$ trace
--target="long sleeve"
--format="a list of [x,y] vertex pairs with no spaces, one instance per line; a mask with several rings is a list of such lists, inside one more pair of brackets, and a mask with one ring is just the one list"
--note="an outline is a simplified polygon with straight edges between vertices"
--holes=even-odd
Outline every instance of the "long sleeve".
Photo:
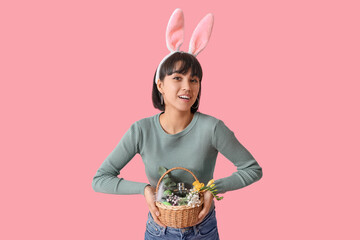
[[115,148],[108,156],[104,161],[98,170],[93,178],[92,185],[94,191],[103,193],[114,194],[140,194],[144,195],[144,189],[147,183],[136,182],[123,179],[118,177],[121,169],[134,157],[136,153],[139,153],[139,144],[141,140],[141,131],[136,121],[128,130],[121,139],[118,144]]
[[213,146],[236,166],[237,171],[231,175],[227,177],[215,180],[215,184],[217,187],[219,193],[223,193],[234,190],[242,188],[251,184],[261,179],[262,177],[262,169],[257,162],[250,153],[238,140],[235,136],[233,131],[232,131],[226,126],[222,120],[219,120],[215,126],[212,141]]

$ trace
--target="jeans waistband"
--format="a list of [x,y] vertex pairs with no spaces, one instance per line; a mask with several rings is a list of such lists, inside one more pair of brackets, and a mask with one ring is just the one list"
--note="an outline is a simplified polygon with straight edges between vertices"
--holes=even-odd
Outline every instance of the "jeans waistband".
[[[164,227],[166,228],[159,226],[157,227],[161,228],[159,229],[165,231],[165,229],[176,230],[182,230],[184,232],[192,229],[196,230],[196,226],[198,226],[197,225],[193,226],[182,228]],[[208,213],[205,217],[202,222],[198,224],[198,225],[205,221],[210,217],[215,210],[215,206],[213,203]],[[148,217],[154,222],[153,218],[150,211],[149,210]]]

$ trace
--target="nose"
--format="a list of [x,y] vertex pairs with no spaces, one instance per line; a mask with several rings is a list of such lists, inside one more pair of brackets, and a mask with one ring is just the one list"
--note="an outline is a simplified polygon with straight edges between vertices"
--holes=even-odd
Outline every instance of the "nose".
[[190,88],[190,79],[186,78],[185,78],[183,82],[182,80],[182,88],[185,90],[189,90]]

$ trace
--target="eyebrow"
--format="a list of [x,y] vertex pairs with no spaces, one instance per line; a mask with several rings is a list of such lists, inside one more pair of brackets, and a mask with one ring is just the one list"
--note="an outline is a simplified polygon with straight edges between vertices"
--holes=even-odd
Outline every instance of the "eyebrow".
[[[172,75],[177,74],[185,76],[184,74],[177,72],[173,72]],[[196,75],[190,77],[195,78],[201,79]]]

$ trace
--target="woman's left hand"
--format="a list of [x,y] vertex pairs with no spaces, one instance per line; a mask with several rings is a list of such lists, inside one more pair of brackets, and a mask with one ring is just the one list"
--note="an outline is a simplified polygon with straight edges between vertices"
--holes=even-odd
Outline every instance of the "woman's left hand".
[[196,225],[202,222],[205,217],[208,213],[210,209],[214,198],[211,192],[209,191],[205,191],[204,194],[204,204],[203,208],[200,212],[198,216],[199,221],[196,224]]

